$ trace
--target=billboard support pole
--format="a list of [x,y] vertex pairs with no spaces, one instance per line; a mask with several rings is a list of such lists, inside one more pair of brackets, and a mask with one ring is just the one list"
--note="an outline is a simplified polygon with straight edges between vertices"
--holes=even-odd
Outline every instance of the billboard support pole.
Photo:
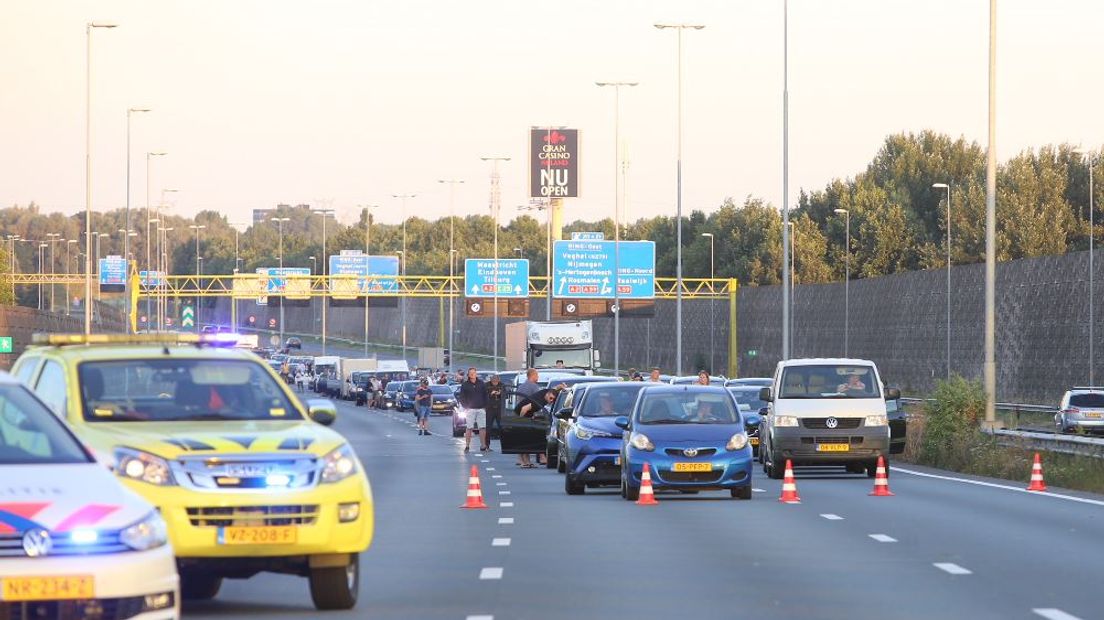
[[728,281],[729,325],[727,377],[734,378],[739,376],[738,361],[739,363],[738,346],[738,281],[732,277]]

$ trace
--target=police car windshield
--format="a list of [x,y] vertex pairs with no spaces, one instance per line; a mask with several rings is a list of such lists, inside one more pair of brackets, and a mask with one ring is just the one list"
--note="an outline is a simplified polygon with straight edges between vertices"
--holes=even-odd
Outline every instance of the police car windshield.
[[301,419],[302,415],[291,403],[275,379],[258,364],[247,361],[186,359],[159,359],[84,362],[78,367],[84,418],[90,422],[231,420],[276,420]]
[[[81,449],[77,440],[68,433],[58,418],[19,385],[0,386],[0,465],[26,465],[87,463],[93,460]],[[12,481],[19,482],[13,476]]]

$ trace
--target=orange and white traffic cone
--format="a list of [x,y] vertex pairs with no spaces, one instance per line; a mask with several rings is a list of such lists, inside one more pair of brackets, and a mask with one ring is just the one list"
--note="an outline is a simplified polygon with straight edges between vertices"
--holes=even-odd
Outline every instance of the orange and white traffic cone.
[[1034,453],[1034,459],[1029,487],[1027,487],[1027,491],[1046,491],[1047,487],[1044,480],[1043,472],[1039,453]]
[[489,507],[484,503],[477,467],[473,465],[470,472],[466,502],[461,508],[470,509],[485,509]]
[[801,500],[798,494],[792,467],[792,462],[788,459],[785,464],[784,477],[781,496],[778,501],[790,504],[800,504]]
[[877,461],[876,472],[873,491],[868,495],[882,497],[895,495],[889,490],[887,470],[884,457],[879,456]]
[[655,498],[650,475],[650,468],[648,463],[644,463],[643,471],[641,479],[641,486],[638,499],[636,502],[637,505],[657,505],[658,503]]

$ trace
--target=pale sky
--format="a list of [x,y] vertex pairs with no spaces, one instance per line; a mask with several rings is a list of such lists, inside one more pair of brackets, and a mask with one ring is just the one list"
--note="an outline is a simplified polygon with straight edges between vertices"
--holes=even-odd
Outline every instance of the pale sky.
[[[581,198],[566,200],[566,221],[613,216],[613,91],[594,86],[596,80],[638,80],[641,85],[622,93],[622,133],[630,156],[627,219],[675,212],[676,34],[652,28],[654,22],[700,22],[707,27],[684,35],[684,209],[714,209],[725,196],[760,195],[778,206],[782,196],[782,0],[471,0],[313,1],[241,0],[3,0],[0,11],[0,206],[37,202],[47,211],[84,209],[85,22],[115,21],[120,27],[93,33],[93,205],[99,211],[125,203],[126,108],[146,106],[154,112],[133,117],[131,207],[145,203],[145,152],[163,150],[170,154],[154,163],[150,187],[155,202],[162,188],[179,188],[174,208],[180,216],[214,208],[236,221],[248,221],[251,208],[329,200],[347,222],[360,204],[382,204],[379,220],[398,223],[403,215],[392,193],[417,193],[410,210],[429,218],[448,214],[448,192],[437,180],[458,177],[457,214],[487,212],[490,168],[479,156],[511,155],[502,168],[503,221],[528,200],[527,135],[532,125],[561,125],[580,129]],[[791,195],[861,171],[889,133],[929,129],[985,143],[988,1],[984,0],[790,0]],[[1000,0],[998,24],[998,155],[1003,159],[1025,148],[1065,141],[1093,146],[1104,143],[1099,65],[1104,3],[1097,0]]]

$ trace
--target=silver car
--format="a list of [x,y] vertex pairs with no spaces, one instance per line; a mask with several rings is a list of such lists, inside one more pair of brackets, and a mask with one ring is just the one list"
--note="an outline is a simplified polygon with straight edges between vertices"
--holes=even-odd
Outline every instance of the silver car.
[[1062,433],[1068,433],[1080,430],[1090,432],[1104,432],[1104,388],[1076,387],[1064,393],[1059,409],[1054,418],[1057,432]]

